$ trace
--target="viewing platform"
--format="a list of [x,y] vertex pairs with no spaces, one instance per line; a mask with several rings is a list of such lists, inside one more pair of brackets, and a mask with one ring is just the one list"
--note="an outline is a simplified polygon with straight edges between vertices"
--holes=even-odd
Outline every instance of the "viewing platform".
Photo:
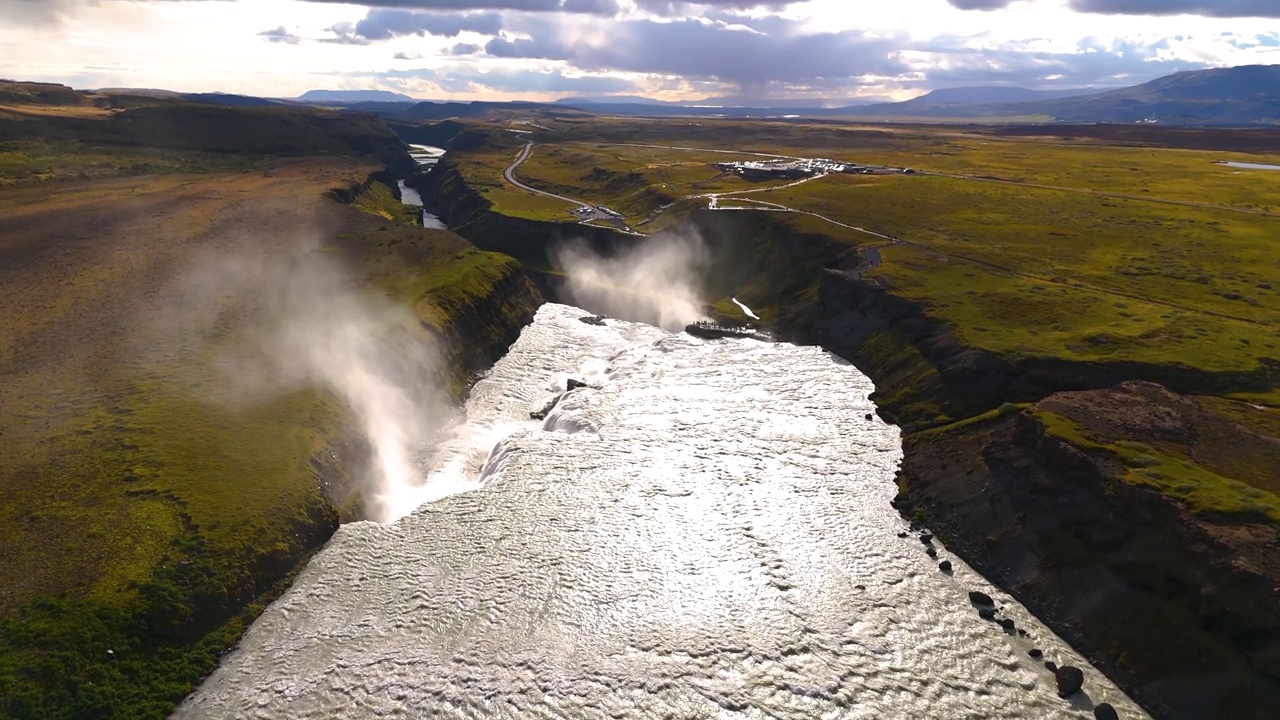
[[776,341],[772,334],[766,331],[750,325],[738,326],[724,325],[706,321],[699,321],[686,326],[685,331],[691,335],[706,339],[717,339],[729,337],[740,338],[747,338],[770,342]]

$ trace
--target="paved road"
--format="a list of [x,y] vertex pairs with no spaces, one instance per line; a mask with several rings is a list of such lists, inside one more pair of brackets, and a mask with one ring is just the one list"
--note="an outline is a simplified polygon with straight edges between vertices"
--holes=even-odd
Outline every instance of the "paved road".
[[505,168],[503,174],[506,181],[514,186],[532,193],[549,197],[584,208],[594,207],[583,201],[544,191],[524,184],[515,177],[515,170],[528,159],[532,152],[535,143],[530,142],[526,144],[519,155],[510,165]]

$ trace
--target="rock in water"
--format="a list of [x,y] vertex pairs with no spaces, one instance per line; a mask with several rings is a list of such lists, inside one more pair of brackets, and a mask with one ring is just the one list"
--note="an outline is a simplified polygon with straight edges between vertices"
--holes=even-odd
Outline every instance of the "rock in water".
[[995,621],[995,610],[992,608],[984,607],[979,609],[979,615],[982,619],[990,621]]
[[566,391],[571,391],[575,389],[589,387],[588,383],[571,378],[566,381]]
[[1119,720],[1119,714],[1111,704],[1107,703],[1103,703],[1095,707],[1094,712],[1095,720]]
[[945,560],[939,563],[939,568],[942,572],[947,573],[952,572],[953,568],[951,562]]
[[1002,628],[1008,631],[1013,632],[1015,631],[1016,627],[1015,621],[1009,618],[1002,618],[999,622]]
[[977,605],[982,605],[994,607],[994,601],[990,596],[983,592],[977,591],[969,591],[969,598],[971,602]]
[[1064,666],[1057,669],[1055,673],[1059,696],[1063,698],[1068,698],[1077,693],[1082,689],[1084,677],[1083,673],[1080,669],[1073,666]]
[[1040,649],[1034,648],[1028,651],[1029,656],[1034,659],[1039,659],[1043,657],[1043,653]]

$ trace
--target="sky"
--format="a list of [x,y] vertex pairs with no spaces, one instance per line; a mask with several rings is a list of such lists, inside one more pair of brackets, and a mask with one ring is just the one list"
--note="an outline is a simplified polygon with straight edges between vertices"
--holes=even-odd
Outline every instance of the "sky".
[[360,3],[325,0],[0,0],[0,78],[60,82],[77,88],[146,87],[192,92],[224,92],[290,98],[312,89],[380,89],[424,99],[497,100],[636,95],[675,101],[714,99],[795,100],[832,105],[859,99],[906,99],[935,88],[1002,85],[1040,89],[1126,86],[1178,71],[1249,64],[1280,64],[1280,0],[709,0],[376,0]]

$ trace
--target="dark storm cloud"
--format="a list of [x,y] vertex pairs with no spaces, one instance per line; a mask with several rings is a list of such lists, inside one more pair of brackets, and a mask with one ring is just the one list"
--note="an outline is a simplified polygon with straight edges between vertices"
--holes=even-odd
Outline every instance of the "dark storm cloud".
[[580,42],[574,33],[561,33],[558,25],[540,18],[523,18],[515,29],[530,38],[499,37],[489,41],[485,49],[491,55],[507,58],[561,60],[585,71],[622,71],[676,75],[693,79],[713,79],[746,87],[774,80],[873,75],[896,75],[906,68],[892,56],[902,45],[904,37],[871,36],[859,31],[824,33],[801,32],[795,23],[778,18],[741,21],[743,28],[709,20],[685,19],[666,22],[635,20],[614,22],[600,28],[604,42],[589,44]]
[[1222,18],[1251,17],[1280,18],[1280,1],[1276,0],[1070,0],[1069,6],[1076,11],[1107,14],[1152,15],[1166,15],[1187,14]]

